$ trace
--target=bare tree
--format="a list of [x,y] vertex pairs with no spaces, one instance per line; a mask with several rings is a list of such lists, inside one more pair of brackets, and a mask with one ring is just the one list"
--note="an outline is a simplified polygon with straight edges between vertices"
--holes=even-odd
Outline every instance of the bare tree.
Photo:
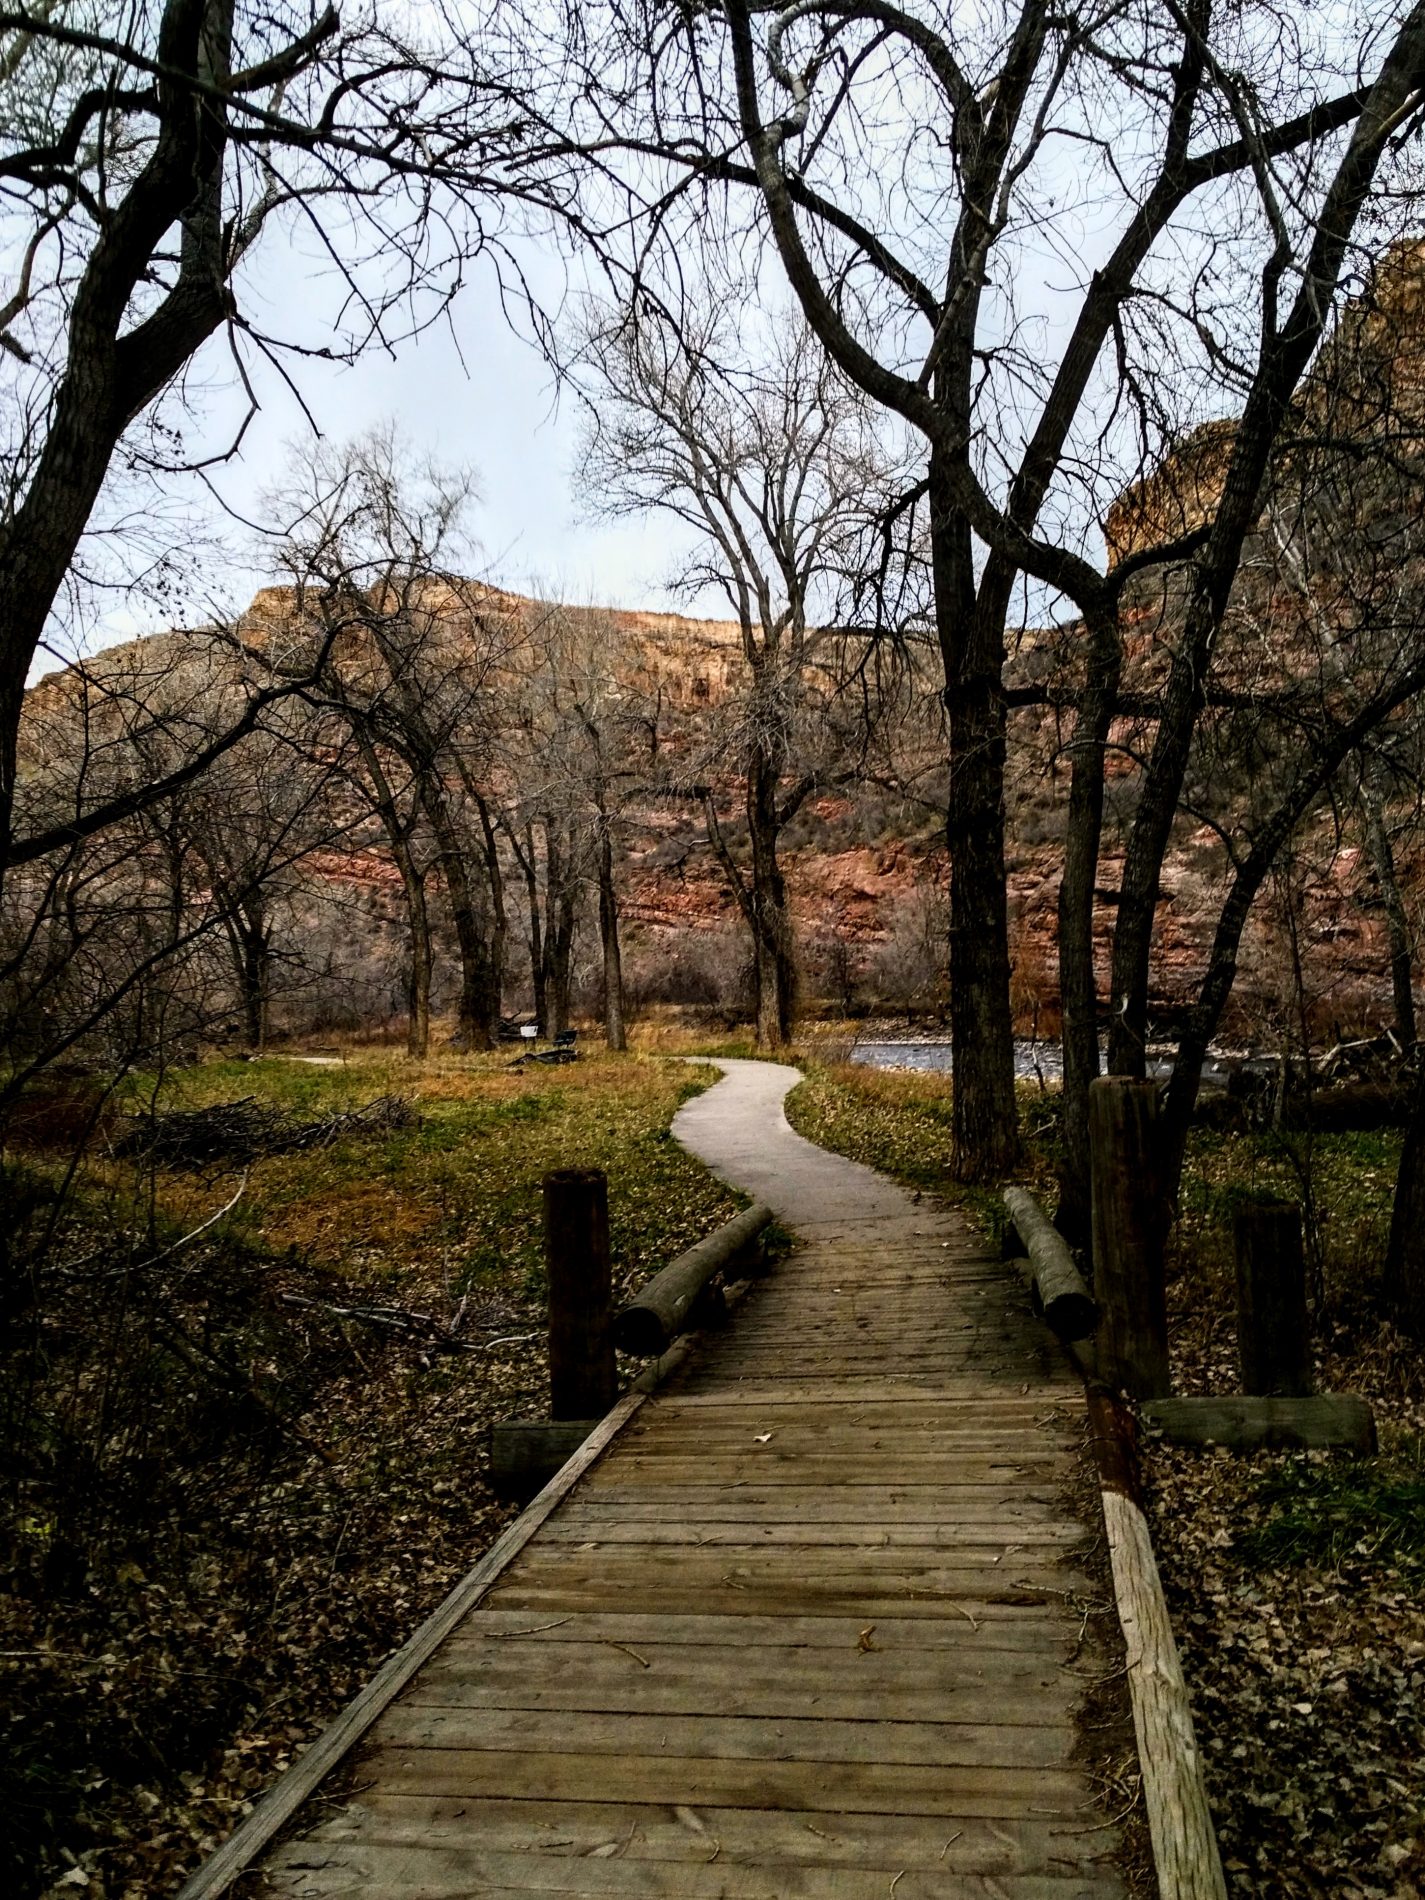
[[[893,464],[871,429],[867,409],[801,324],[773,336],[766,366],[750,369],[733,323],[675,326],[653,307],[639,307],[601,325],[588,348],[596,417],[584,470],[591,490],[610,514],[659,510],[691,526],[701,543],[676,578],[692,596],[714,588],[728,599],[736,626],[743,673],[722,705],[710,711],[707,737],[675,766],[680,782],[697,788],[712,844],[751,935],[760,1047],[779,1048],[792,1034],[797,978],[794,933],[779,850],[780,836],[817,784],[828,747],[814,708],[819,675],[841,656],[833,620],[845,576],[858,573],[867,531],[893,482]],[[718,805],[735,760],[749,862],[740,864]],[[726,302],[710,288],[708,302]]]
[[606,1044],[615,1051],[626,1048],[618,883],[621,836],[630,802],[650,783],[653,735],[640,691],[637,642],[615,612],[534,602],[509,716],[501,735],[496,775],[506,786],[502,823],[526,893],[529,946],[536,1016],[552,1035],[568,1026],[574,940],[589,890],[596,890]]
[[[411,813],[400,814],[399,785],[407,779],[427,830],[458,943],[461,971],[456,1037],[463,1047],[490,1048],[497,1030],[503,977],[504,898],[491,819],[480,789],[498,694],[498,668],[523,636],[500,595],[460,574],[458,563],[470,553],[463,522],[474,486],[469,474],[412,464],[390,432],[377,432],[343,448],[319,447],[298,461],[285,495],[273,499],[289,523],[280,555],[293,584],[276,602],[273,628],[248,631],[274,671],[309,672],[313,645],[325,654],[318,689],[356,735],[365,761],[365,783],[402,870],[413,934],[413,989],[424,983],[429,943],[422,874],[411,852]],[[395,780],[383,758],[400,761]]]

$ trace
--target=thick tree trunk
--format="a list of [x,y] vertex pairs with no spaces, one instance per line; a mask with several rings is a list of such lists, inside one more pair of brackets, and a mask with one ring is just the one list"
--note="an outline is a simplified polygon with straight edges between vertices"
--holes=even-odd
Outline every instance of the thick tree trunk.
[[381,821],[402,883],[407,919],[409,967],[405,985],[407,1006],[407,1055],[422,1060],[429,1052],[430,1018],[430,996],[433,968],[433,951],[425,873],[418,864],[411,845],[419,806],[404,818],[391,787],[378,748],[360,718],[353,718],[351,727],[368,775],[367,793]]
[[474,792],[474,798],[481,821],[487,882],[491,900],[491,915],[489,987],[492,1001],[491,1028],[496,1029],[502,1011],[508,940],[508,916],[503,873],[500,861],[497,835],[488,806],[483,798]]
[[1059,961],[1063,1032],[1063,1152],[1059,1183],[1058,1227],[1076,1246],[1088,1243],[1091,1209],[1091,1175],[1089,1133],[1089,1090],[1100,1069],[1098,1003],[1093,934],[1094,903],[1102,836],[1105,754],[1122,667],[1122,643],[1115,617],[1104,614],[1090,630],[1089,674],[1079,706],[1072,745],[1072,770],[1064,864],[1059,899]]
[[486,926],[461,839],[438,775],[431,771],[424,776],[420,794],[435,837],[460,958],[461,974],[455,1039],[458,1046],[469,1051],[484,1051],[493,1047],[500,999],[493,989],[493,971]]
[[946,833],[951,869],[950,985],[953,1074],[953,1168],[959,1180],[992,1180],[1012,1171],[1020,1154],[1014,1075],[1003,805],[1007,710],[1003,687],[1003,622],[994,612],[977,613],[969,529],[954,511],[938,452],[931,461],[931,532],[938,636],[945,670],[949,777]]
[[782,761],[776,750],[757,747],[749,761],[747,780],[747,811],[752,859],[748,917],[753,936],[757,983],[757,1046],[766,1049],[780,1049],[790,1041],[794,1024],[796,971],[793,939],[784,878],[777,855],[780,830],[777,801]]
[[1383,1278],[1383,1296],[1387,1311],[1399,1326],[1417,1339],[1425,1339],[1425,1065],[1421,1066],[1397,1177],[1394,1207]]
[[[53,604],[73,561],[122,433],[224,319],[229,307],[220,185],[227,134],[227,110],[209,97],[199,108],[183,74],[225,78],[233,17],[231,0],[207,4],[164,7],[156,47],[165,77],[157,82],[162,124],[148,157],[132,181],[110,206],[74,287],[64,364],[32,476],[13,517],[0,530],[0,880],[8,862],[16,773],[18,729],[29,668]],[[181,267],[172,287],[143,319],[122,330],[138,285],[151,276],[153,253],[177,224]]]
[[246,1045],[254,1053],[261,1053],[266,1045],[269,1015],[269,991],[270,963],[267,943],[260,934],[245,934],[242,979],[243,1008]]
[[228,921],[229,938],[233,953],[245,1047],[253,1054],[260,1054],[266,1046],[269,1024],[271,977],[271,928],[260,899],[243,901]]
[[536,1023],[543,1029],[546,1019],[544,935],[536,853],[532,826],[527,824],[524,829],[524,848],[516,847],[516,853],[524,879],[528,925],[528,943],[532,989],[533,1007]]
[[[547,1012],[546,1033],[551,1039],[563,1035],[569,1027],[571,978],[572,916],[568,918],[568,927],[561,929],[562,918],[557,916],[546,934],[547,960],[545,994]],[[561,910],[568,908],[561,902]]]
[[608,1049],[622,1052],[626,1047],[623,988],[617,895],[614,876],[612,838],[606,821],[601,827],[599,866],[599,907],[603,970],[605,1039]]

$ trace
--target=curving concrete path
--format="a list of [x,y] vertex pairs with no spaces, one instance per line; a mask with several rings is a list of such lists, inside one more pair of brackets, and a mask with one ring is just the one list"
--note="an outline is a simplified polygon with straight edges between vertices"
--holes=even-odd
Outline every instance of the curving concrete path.
[[722,1069],[724,1079],[683,1106],[673,1121],[673,1133],[679,1142],[723,1180],[771,1206],[780,1221],[799,1232],[813,1232],[832,1226],[854,1229],[887,1221],[907,1221],[915,1232],[926,1227],[912,1195],[876,1171],[825,1150],[796,1133],[785,1118],[785,1098],[804,1077],[793,1066],[755,1060],[698,1058]]

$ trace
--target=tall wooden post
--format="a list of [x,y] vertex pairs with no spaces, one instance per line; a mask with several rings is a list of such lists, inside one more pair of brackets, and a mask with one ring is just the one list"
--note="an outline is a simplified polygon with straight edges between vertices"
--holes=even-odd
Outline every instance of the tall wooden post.
[[1099,1372],[1107,1382],[1141,1398],[1163,1397],[1169,1392],[1164,1256],[1165,1218],[1159,1155],[1158,1092],[1153,1082],[1113,1076],[1095,1080],[1089,1090],[1094,1288],[1101,1314],[1097,1337]]
[[1301,1211],[1288,1202],[1265,1198],[1243,1205],[1235,1215],[1233,1228],[1236,1265],[1239,1357],[1244,1395],[1299,1397],[1309,1396],[1312,1386],[1308,1339]]
[[549,1308],[551,1415],[556,1420],[589,1420],[601,1417],[616,1400],[616,1372],[611,1326],[611,1276],[606,1175],[602,1171],[567,1169],[548,1173],[543,1181]]

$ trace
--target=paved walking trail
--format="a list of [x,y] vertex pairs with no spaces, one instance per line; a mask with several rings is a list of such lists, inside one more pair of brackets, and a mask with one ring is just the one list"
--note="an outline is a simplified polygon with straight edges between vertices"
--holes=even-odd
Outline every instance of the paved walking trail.
[[598,1900],[1122,1900],[1114,1843],[1076,1758],[1075,1708],[1095,1667],[1081,1644],[1090,1585],[1072,1563],[1085,1532],[1063,1495],[1082,1444],[1082,1391],[1012,1277],[961,1219],[794,1135],[781,1107],[796,1071],[756,1062],[725,1062],[726,1077],[678,1115],[676,1136],[727,1180],[768,1202],[804,1244],[739,1306],[732,1323],[649,1400],[366,1736],[345,1802],[306,1810],[319,1824],[268,1857],[266,1891],[296,1899],[435,1900],[539,1894]]

